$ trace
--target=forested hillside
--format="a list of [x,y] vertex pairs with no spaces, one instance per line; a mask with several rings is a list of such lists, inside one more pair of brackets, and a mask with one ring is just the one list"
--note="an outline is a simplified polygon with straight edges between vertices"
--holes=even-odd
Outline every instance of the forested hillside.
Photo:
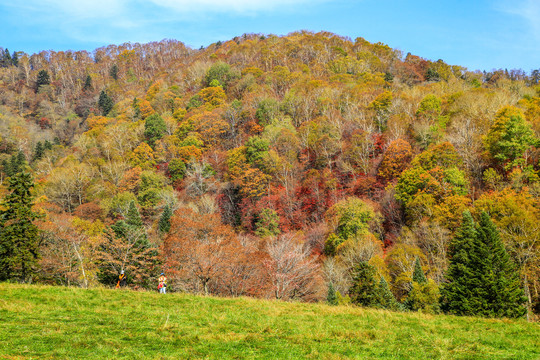
[[[296,32],[283,37],[248,34],[196,50],[172,40],[143,44],[125,44],[88,51],[44,52],[31,55],[4,49],[0,58],[0,145],[1,181],[0,278],[92,287],[100,283],[114,287],[121,269],[126,271],[129,287],[154,288],[162,270],[169,277],[169,290],[338,303],[438,312],[441,308],[452,313],[516,317],[540,312],[540,181],[539,174],[540,102],[539,71],[506,70],[478,73],[440,61],[433,62],[360,38],[353,40],[329,33]],[[465,289],[477,289],[476,298],[485,300],[458,309],[455,296]],[[455,269],[465,269],[465,278]]]

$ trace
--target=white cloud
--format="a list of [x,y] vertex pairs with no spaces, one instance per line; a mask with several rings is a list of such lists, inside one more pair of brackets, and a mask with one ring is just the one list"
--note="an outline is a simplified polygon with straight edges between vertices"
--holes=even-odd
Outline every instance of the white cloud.
[[282,8],[285,10],[292,6],[304,4],[311,4],[324,1],[318,0],[148,0],[157,5],[181,13],[190,13],[225,12],[242,14],[251,13],[262,11],[276,10]]
[[498,5],[498,10],[505,12],[509,14],[516,15],[522,18],[530,29],[532,34],[536,39],[540,40],[540,1],[536,0],[512,0],[508,1],[501,1]]

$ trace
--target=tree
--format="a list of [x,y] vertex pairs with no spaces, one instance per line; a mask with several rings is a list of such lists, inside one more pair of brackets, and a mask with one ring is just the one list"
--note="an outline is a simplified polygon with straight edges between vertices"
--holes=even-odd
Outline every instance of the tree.
[[118,78],[118,66],[117,64],[113,64],[110,69],[109,71],[109,75],[115,80],[119,79]]
[[419,257],[416,257],[412,279],[412,281],[421,284],[427,283],[427,279],[421,267]]
[[268,258],[264,261],[264,265],[271,287],[272,295],[277,299],[282,299],[286,300],[299,299],[309,300],[316,296],[318,291],[318,284],[320,281],[319,266],[315,258],[311,256],[307,247],[300,243],[296,242],[294,238],[288,234],[271,239],[267,245],[266,251]]
[[171,225],[170,220],[172,216],[172,211],[169,205],[166,205],[163,211],[158,224],[159,230],[159,231],[163,233],[167,233],[170,229]]
[[334,287],[333,282],[330,282],[328,286],[327,300],[326,298],[326,300],[329,305],[338,305],[336,293],[336,291]]
[[92,85],[92,79],[90,75],[87,75],[83,88],[83,91],[88,91],[92,90],[93,86]]
[[403,305],[399,303],[396,299],[394,295],[391,291],[385,278],[382,275],[378,286],[379,298],[379,303],[382,308],[397,311],[403,309]]
[[470,212],[464,212],[462,225],[451,244],[450,251],[450,263],[447,276],[447,283],[442,286],[442,306],[445,311],[458,315],[470,315],[494,317],[522,317],[527,310],[523,305],[526,300],[520,287],[518,275],[502,243],[498,231],[487,214],[482,212],[480,223],[476,227]]
[[502,165],[510,167],[518,165],[524,165],[525,161],[523,157],[526,150],[537,142],[534,137],[534,133],[530,124],[525,121],[522,111],[516,108],[507,106],[500,110],[495,117],[494,122],[484,140],[485,147],[492,158]]
[[36,93],[38,92],[41,86],[48,85],[50,84],[50,78],[48,72],[45,70],[40,70],[37,76],[36,83]]
[[32,210],[34,197],[33,192],[34,183],[31,174],[25,172],[21,172],[14,175],[9,179],[8,188],[9,193],[4,199],[3,204],[3,210],[0,211],[0,280],[17,279],[22,282],[31,281],[33,275],[35,274],[37,261],[39,257],[39,244],[38,229],[34,222],[38,215]]
[[157,250],[149,243],[147,234],[135,202],[131,201],[124,219],[118,221],[105,231],[105,236],[103,240],[99,245],[97,252],[98,264],[99,269],[98,276],[99,280],[104,284],[109,285],[113,285],[121,271],[125,271],[127,282],[148,288],[152,287],[152,280],[155,275],[155,269],[157,265]]
[[162,117],[157,114],[149,115],[145,120],[145,127],[144,134],[149,144],[153,149],[156,141],[162,138],[166,131],[167,127],[165,122]]
[[349,293],[352,303],[363,306],[372,307],[379,305],[380,301],[379,297],[378,284],[376,280],[376,269],[371,265],[364,261],[362,261],[357,264],[353,270],[353,284],[349,291]]
[[99,96],[98,102],[98,106],[101,110],[103,116],[107,116],[108,114],[112,109],[114,105],[114,101],[113,100],[105,91],[106,90],[102,90]]

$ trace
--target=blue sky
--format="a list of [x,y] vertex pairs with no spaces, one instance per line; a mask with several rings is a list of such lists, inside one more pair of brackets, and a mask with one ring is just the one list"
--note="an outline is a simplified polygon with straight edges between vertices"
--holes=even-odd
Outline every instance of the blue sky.
[[110,44],[157,41],[164,39],[176,39],[194,48],[198,48],[220,40],[227,40],[244,33],[285,34],[297,30],[328,31],[352,38],[363,37],[370,42],[382,42],[399,49],[432,60],[442,59],[449,64],[466,66],[469,70],[490,70],[496,68],[520,68],[528,72],[540,68],[540,0],[461,0],[447,1],[361,0],[355,1],[333,0],[68,0],[0,0],[0,47],[32,53],[42,50],[90,50]]

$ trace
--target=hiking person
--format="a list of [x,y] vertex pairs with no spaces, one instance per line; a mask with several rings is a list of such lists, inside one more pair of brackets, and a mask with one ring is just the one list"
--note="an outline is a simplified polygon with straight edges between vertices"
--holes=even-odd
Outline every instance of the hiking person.
[[165,273],[161,273],[161,274],[158,280],[159,281],[158,288],[159,292],[165,294],[166,292],[166,283],[167,279],[164,274]]
[[125,287],[127,283],[126,274],[125,276],[124,270],[121,270],[121,272],[119,276],[119,279],[117,283],[116,288]]

